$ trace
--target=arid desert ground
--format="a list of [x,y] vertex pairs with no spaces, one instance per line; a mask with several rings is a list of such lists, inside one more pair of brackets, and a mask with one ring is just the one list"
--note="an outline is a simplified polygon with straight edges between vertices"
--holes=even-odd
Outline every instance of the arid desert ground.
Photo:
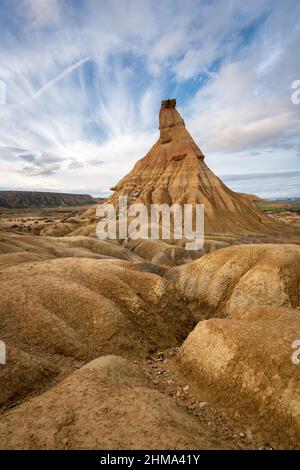
[[148,239],[100,240],[96,233],[97,216],[96,209],[103,201],[54,207],[5,207],[0,214],[0,338],[6,345],[6,364],[0,365],[0,448],[5,449],[294,449],[300,446],[300,369],[292,344],[300,338],[300,213],[288,207],[283,211],[263,210],[253,196],[232,192],[206,165],[204,155],[187,130],[173,99],[162,101],[159,120],[160,136],[151,149],[113,189],[106,203],[118,204],[119,196],[128,197],[128,204],[205,204],[205,239],[203,250],[189,252],[173,234],[167,239],[152,240]]

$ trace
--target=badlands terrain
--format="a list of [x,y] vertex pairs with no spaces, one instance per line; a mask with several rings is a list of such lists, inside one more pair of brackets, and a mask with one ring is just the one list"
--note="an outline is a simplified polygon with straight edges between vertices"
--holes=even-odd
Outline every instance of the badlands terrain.
[[203,203],[205,211],[205,242],[202,251],[186,251],[183,240],[173,238],[154,240],[99,240],[96,234],[96,204],[52,207],[4,207],[0,216],[0,339],[6,343],[7,363],[0,366],[0,448],[5,449],[293,449],[300,447],[300,366],[292,361],[292,343],[300,338],[300,231],[298,215],[288,210],[284,213],[264,213],[252,196],[232,192],[206,165],[205,157],[188,132],[173,100],[164,100],[159,115],[160,136],[152,148],[114,188],[107,201],[117,206],[119,196],[128,196],[128,206],[138,202],[150,207],[152,203]]

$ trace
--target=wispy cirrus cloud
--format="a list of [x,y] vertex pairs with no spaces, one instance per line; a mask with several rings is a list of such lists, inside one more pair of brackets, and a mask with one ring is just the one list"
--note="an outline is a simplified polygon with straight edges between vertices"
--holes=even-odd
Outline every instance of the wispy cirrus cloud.
[[[3,33],[0,48],[0,79],[5,81],[7,89],[7,106],[0,106],[0,161],[3,180],[0,184],[11,188],[45,187],[65,191],[107,193],[117,180],[130,170],[135,161],[144,155],[157,137],[157,120],[161,98],[174,96],[189,128],[206,154],[208,163],[217,174],[263,173],[297,168],[299,161],[300,109],[291,103],[291,82],[299,77],[300,57],[297,50],[300,38],[300,4],[295,0],[255,0],[251,2],[209,2],[198,0],[177,1],[130,0],[118,1],[86,0],[75,2],[52,0],[3,0],[1,27]],[[245,180],[232,181],[236,190],[244,191]],[[279,185],[271,190],[280,192],[283,186]],[[49,161],[51,156],[58,161]]]
[[60,2],[57,0],[26,0],[23,2],[24,14],[28,19],[29,24],[28,27],[29,29],[34,28],[39,28],[44,27],[50,25],[59,25],[61,21],[61,15]]

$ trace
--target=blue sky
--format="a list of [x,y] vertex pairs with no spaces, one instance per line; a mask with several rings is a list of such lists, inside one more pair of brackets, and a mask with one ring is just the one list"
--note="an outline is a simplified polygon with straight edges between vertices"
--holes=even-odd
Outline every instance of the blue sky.
[[0,77],[6,88],[6,104],[0,104],[0,188],[91,193],[95,195],[106,195],[114,184],[131,169],[136,160],[143,156],[158,137],[158,113],[161,99],[175,97],[187,127],[204,153],[208,166],[234,190],[255,193],[264,197],[285,196],[300,196],[300,105],[292,104],[292,82],[300,79],[300,2],[296,0],[209,1],[205,0],[161,0],[0,0]]

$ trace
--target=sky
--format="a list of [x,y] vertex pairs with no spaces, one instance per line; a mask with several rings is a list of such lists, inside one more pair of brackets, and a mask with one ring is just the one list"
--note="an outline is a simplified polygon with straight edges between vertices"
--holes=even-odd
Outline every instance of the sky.
[[118,180],[128,173],[139,158],[143,157],[158,138],[158,115],[161,99],[176,98],[178,109],[185,121],[186,126],[205,155],[207,164],[233,190],[252,193],[265,197],[300,197],[300,105],[292,102],[292,83],[300,79],[300,0],[254,0],[250,1],[222,0],[109,0],[0,0],[0,190],[22,190],[57,191],[105,196]]

